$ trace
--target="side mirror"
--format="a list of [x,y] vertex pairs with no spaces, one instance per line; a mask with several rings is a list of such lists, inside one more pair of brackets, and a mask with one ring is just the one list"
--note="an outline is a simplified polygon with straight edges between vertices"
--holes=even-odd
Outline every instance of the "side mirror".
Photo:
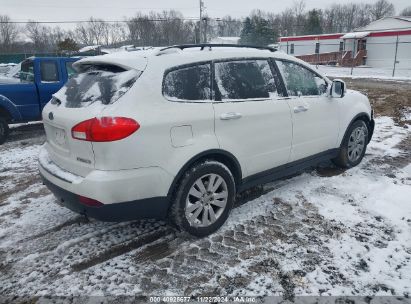
[[337,79],[332,82],[331,91],[331,96],[335,98],[340,98],[344,97],[346,89],[346,85],[344,81]]

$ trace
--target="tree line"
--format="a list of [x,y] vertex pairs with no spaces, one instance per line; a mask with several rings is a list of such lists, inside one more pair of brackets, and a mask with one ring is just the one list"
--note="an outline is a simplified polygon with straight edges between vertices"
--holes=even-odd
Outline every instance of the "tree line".
[[[386,0],[380,0],[371,4],[359,3],[339,4],[332,4],[326,8],[307,10],[305,0],[296,0],[291,7],[279,13],[268,12],[261,10],[254,10],[244,19],[235,18],[229,15],[222,18],[211,18],[205,15],[202,21],[202,32],[199,31],[199,20],[191,20],[184,17],[181,12],[173,10],[144,14],[138,11],[133,17],[120,22],[108,22],[101,19],[91,18],[86,22],[80,22],[71,29],[64,29],[59,26],[52,26],[30,21],[24,25],[14,24],[8,15],[0,15],[0,53],[37,52],[54,52],[77,51],[81,45],[99,45],[113,47],[128,44],[132,44],[136,46],[160,46],[184,43],[195,43],[209,41],[213,38],[219,36],[241,37],[240,42],[246,44],[267,45],[276,42],[280,36],[316,34],[342,32],[348,32],[384,17],[395,15],[394,5]],[[402,11],[400,15],[411,16],[411,6]]]

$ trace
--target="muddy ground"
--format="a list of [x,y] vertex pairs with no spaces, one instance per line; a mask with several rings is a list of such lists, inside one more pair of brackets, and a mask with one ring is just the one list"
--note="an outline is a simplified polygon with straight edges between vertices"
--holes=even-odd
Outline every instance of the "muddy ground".
[[406,123],[411,123],[411,121],[406,119],[404,115],[411,106],[411,81],[386,81],[371,79],[354,79],[346,78],[345,81],[349,89],[357,90],[368,96],[375,111],[376,115],[393,117],[395,121],[404,125]]
[[0,297],[26,296],[30,300],[40,296],[175,295],[225,295],[280,296],[290,301],[299,295],[359,295],[363,296],[382,295],[409,296],[411,289],[411,214],[405,209],[401,216],[387,212],[385,202],[392,197],[391,208],[402,209],[395,203],[404,201],[404,195],[411,194],[411,178],[405,169],[411,161],[411,135],[406,118],[410,105],[411,83],[360,79],[352,80],[346,79],[348,86],[366,93],[373,104],[378,117],[376,134],[361,165],[348,171],[337,169],[329,162],[294,177],[256,188],[240,196],[227,224],[218,233],[202,239],[195,239],[179,232],[165,222],[139,221],[120,223],[105,223],[86,219],[56,204],[54,198],[42,184],[37,172],[36,157],[45,138],[41,123],[13,128],[10,140],[0,148]]

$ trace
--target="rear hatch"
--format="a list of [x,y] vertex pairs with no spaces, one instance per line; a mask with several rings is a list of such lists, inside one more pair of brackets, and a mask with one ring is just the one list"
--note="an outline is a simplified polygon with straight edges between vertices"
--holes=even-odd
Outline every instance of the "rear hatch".
[[95,159],[93,149],[92,141],[85,139],[74,139],[72,132],[74,127],[91,119],[101,117],[101,114],[104,109],[114,103],[126,93],[139,77],[142,72],[135,69],[128,69],[114,65],[116,64],[89,63],[78,66],[79,72],[75,77],[71,78],[68,82],[61,90],[54,94],[52,99],[43,110],[43,120],[48,144],[47,148],[50,158],[55,164],[63,169],[80,176],[86,176],[89,172],[95,168]]

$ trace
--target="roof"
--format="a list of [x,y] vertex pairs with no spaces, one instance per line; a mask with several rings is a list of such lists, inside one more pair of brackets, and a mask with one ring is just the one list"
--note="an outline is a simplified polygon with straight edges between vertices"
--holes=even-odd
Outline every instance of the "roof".
[[317,40],[324,40],[335,39],[339,39],[345,34],[343,33],[337,33],[333,34],[326,34],[314,35],[294,36],[280,37],[279,40],[280,42],[295,41]]
[[351,32],[353,33],[348,33],[341,37],[343,39],[360,39],[366,37],[370,35],[370,32]]
[[248,58],[268,58],[272,57],[279,58],[291,58],[295,58],[281,52],[272,52],[268,50],[264,50],[228,47],[219,47],[211,50],[207,49],[201,50],[198,48],[193,48],[182,50],[176,48],[168,49],[164,53],[157,49],[130,52],[126,51],[99,56],[88,57],[76,62],[74,65],[77,66],[84,64],[113,64],[128,69],[136,69],[142,71],[149,65],[155,65],[164,69],[170,68],[175,66],[205,61],[209,61],[219,59]]
[[363,27],[354,30],[354,32],[359,32],[368,31],[372,32],[379,31],[386,31],[403,30],[410,29],[411,31],[411,17],[394,16],[392,17],[385,17],[378,20],[374,21]]
[[411,22],[411,16],[396,16],[398,17],[394,17],[394,18],[405,21],[410,22]]
[[87,52],[97,50],[102,46],[100,45],[92,45],[90,46],[86,46],[80,49],[78,52],[82,53],[83,52]]
[[320,40],[341,39],[360,39],[368,36],[373,37],[387,36],[406,35],[411,35],[411,17],[405,16],[396,16],[392,17],[386,17],[372,22],[366,26],[356,29],[351,33],[344,34],[344,33],[314,35],[292,36],[280,37],[279,42],[306,41]]

